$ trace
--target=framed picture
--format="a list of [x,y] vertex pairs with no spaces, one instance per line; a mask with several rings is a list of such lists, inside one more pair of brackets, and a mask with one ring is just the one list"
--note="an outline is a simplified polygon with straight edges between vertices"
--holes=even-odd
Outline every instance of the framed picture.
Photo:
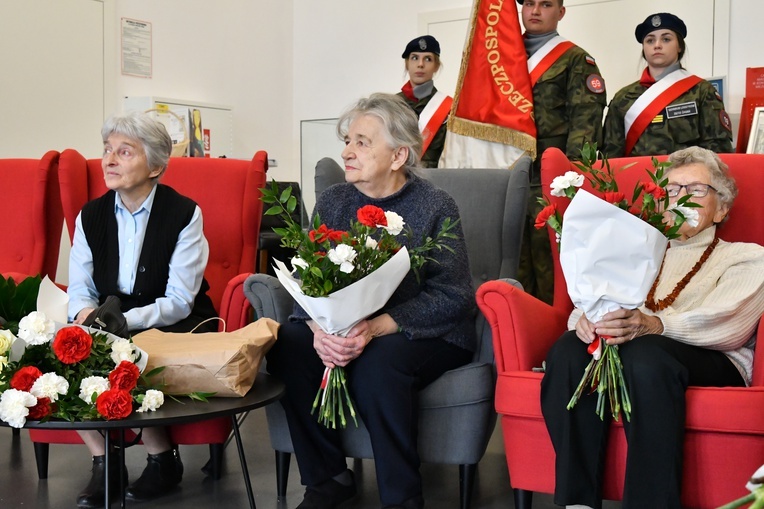
[[751,129],[746,153],[764,154],[764,107],[755,107]]

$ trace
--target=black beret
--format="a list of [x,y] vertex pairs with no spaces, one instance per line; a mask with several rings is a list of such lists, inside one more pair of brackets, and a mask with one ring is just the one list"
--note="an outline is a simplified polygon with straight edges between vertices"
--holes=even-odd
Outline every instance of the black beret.
[[685,23],[678,17],[669,13],[657,13],[647,17],[644,22],[638,25],[635,30],[635,36],[638,42],[642,43],[647,35],[651,32],[660,29],[669,29],[680,35],[685,39],[687,35],[687,29]]
[[406,58],[413,52],[429,52],[439,56],[440,54],[440,46],[437,40],[432,35],[424,35],[414,39],[408,43],[402,55],[402,58]]

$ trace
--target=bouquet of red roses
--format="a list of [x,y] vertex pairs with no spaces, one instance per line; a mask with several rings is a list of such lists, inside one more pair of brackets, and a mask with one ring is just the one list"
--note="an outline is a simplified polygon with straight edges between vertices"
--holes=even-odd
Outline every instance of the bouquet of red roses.
[[[292,271],[276,259],[276,273],[281,283],[312,319],[327,333],[343,336],[359,322],[384,306],[411,268],[416,272],[432,258],[426,254],[433,250],[452,249],[442,241],[455,238],[451,230],[457,223],[446,220],[436,238],[411,239],[412,233],[400,215],[369,204],[358,210],[356,220],[350,222],[348,230],[332,230],[322,223],[318,214],[314,217],[311,228],[306,231],[291,218],[298,202],[289,187],[280,193],[274,181],[270,188],[261,189],[263,202],[272,205],[264,214],[281,216],[287,227],[273,229],[281,238],[282,245],[296,250],[296,256],[291,259]],[[318,411],[318,420],[328,427],[347,426],[346,412],[357,423],[354,406],[347,388],[344,368],[339,367],[332,369],[326,369],[312,408]],[[397,240],[398,234],[408,237],[416,247],[408,249]]]
[[[594,145],[586,144],[581,152],[582,161],[574,164],[581,173],[571,171],[554,179],[551,185],[551,196],[568,198],[572,200],[563,218],[550,198],[539,199],[545,207],[536,218],[536,229],[549,225],[557,234],[561,263],[569,294],[575,307],[581,309],[590,321],[597,322],[608,312],[621,308],[634,309],[643,304],[659,270],[668,241],[679,236],[678,231],[684,222],[697,224],[698,214],[694,208],[701,206],[690,201],[692,195],[685,195],[671,205],[665,188],[669,180],[663,176],[668,164],[652,159],[653,170],[646,169],[648,179],[637,183],[630,198],[620,191],[610,164]],[[603,419],[607,401],[614,419],[618,421],[621,411],[630,420],[631,406],[617,346],[606,344],[599,336],[588,348],[593,357],[568,405],[568,409],[574,407],[585,390],[598,393],[597,414]],[[600,198],[579,189],[587,179]],[[624,252],[628,254],[628,267],[624,266]],[[599,158],[601,162],[600,168],[594,167]]]

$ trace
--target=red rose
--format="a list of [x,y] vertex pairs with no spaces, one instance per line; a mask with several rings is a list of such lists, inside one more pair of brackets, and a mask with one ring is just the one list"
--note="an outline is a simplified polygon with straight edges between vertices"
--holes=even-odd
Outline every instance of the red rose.
[[64,364],[74,364],[83,360],[90,356],[92,344],[92,338],[89,333],[79,327],[64,327],[58,331],[53,341],[52,348],[57,358]]
[[387,220],[383,210],[381,208],[371,205],[367,205],[360,208],[357,213],[358,221],[362,224],[370,227],[383,226],[387,226]]
[[37,368],[33,366],[25,366],[18,370],[13,376],[10,381],[11,388],[22,391],[29,392],[34,383],[43,373]]
[[97,410],[102,416],[108,420],[123,419],[127,417],[131,414],[133,405],[133,399],[130,393],[126,390],[114,389],[110,389],[100,394],[96,401],[96,406]]
[[137,366],[133,363],[129,361],[124,360],[108,375],[111,389],[130,391],[136,387],[140,372]]
[[39,420],[45,417],[50,415],[52,412],[51,400],[48,398],[37,398],[37,404],[34,406],[29,408],[29,412],[28,417],[33,420]]
[[666,195],[666,190],[651,181],[644,183],[644,191],[652,195],[656,200],[664,198]]
[[536,229],[541,229],[546,225],[549,218],[556,214],[557,209],[556,204],[552,203],[543,208],[536,217],[534,225]]
[[612,204],[618,204],[626,199],[625,194],[621,192],[604,192],[604,200]]

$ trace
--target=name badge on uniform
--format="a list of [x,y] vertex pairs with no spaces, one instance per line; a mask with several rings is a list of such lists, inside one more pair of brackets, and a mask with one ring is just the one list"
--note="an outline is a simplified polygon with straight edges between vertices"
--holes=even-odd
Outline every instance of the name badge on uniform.
[[666,114],[666,119],[670,119],[684,117],[689,116],[698,115],[698,107],[695,101],[688,102],[674,105],[667,106],[665,110]]

